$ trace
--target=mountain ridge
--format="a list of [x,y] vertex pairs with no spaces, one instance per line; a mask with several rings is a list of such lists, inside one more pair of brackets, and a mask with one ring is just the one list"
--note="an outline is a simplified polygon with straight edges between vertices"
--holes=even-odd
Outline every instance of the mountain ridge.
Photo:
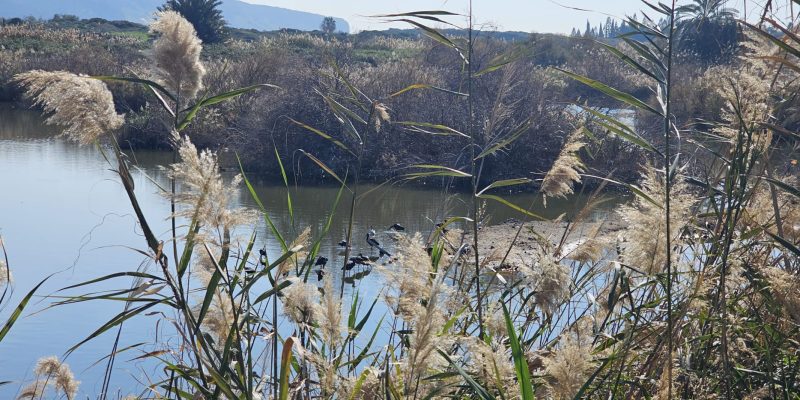
[[[163,0],[3,0],[3,5],[0,9],[0,17],[10,18],[15,17],[33,17],[43,19],[50,19],[56,14],[75,15],[81,18],[103,18],[109,20],[124,20],[145,24],[151,19],[153,14],[164,2]],[[223,0],[220,9],[230,27],[271,31],[287,28],[309,31],[319,29],[320,24],[325,16],[318,14],[259,4],[248,3],[240,0]],[[341,18],[336,18],[337,31],[349,32],[349,23]]]

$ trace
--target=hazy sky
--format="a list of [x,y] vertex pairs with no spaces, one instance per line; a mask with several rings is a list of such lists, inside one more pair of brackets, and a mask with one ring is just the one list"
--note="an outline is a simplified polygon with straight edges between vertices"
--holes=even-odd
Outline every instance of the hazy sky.
[[[550,32],[569,33],[574,26],[583,29],[588,18],[595,25],[606,20],[607,16],[620,18],[646,8],[639,0],[473,0],[474,13],[477,22],[491,24],[502,30],[515,30],[529,32]],[[382,14],[422,10],[442,9],[460,13],[466,13],[468,0],[405,0],[401,1],[393,0],[244,0],[248,2],[264,4],[345,18],[351,24],[351,31],[378,29],[385,29],[391,26],[366,16]],[[729,6],[741,9],[745,1],[750,11],[766,0],[728,0]],[[572,7],[586,9],[592,11],[580,11],[566,7]],[[791,0],[777,0],[776,4],[783,4]],[[678,4],[686,4],[689,0],[679,0]],[[395,27],[409,27],[401,24]]]

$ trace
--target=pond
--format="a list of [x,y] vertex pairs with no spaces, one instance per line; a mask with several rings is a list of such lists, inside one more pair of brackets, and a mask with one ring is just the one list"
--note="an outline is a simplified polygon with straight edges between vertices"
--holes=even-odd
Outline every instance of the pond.
[[[135,270],[145,260],[134,249],[145,249],[146,245],[123,189],[96,147],[77,145],[59,137],[55,128],[44,126],[37,112],[0,105],[0,235],[5,243],[13,276],[14,296],[0,308],[0,320],[3,324],[23,296],[39,282],[49,276],[8,336],[0,344],[0,382],[10,380],[10,384],[0,386],[0,398],[13,398],[23,383],[30,379],[37,358],[50,355],[62,356],[65,352],[122,310],[124,304],[115,302],[91,302],[53,307],[61,288],[115,272]],[[435,189],[393,185],[371,186],[360,189],[365,195],[358,201],[354,229],[354,253],[369,251],[363,239],[369,229],[376,229],[379,240],[390,225],[400,223],[410,232],[419,231],[425,234],[446,217],[466,214],[468,197]],[[315,235],[326,223],[339,188],[335,186],[290,187],[294,218],[288,213],[287,190],[283,185],[259,181],[258,175],[251,175],[256,190],[279,231],[289,239],[309,225]],[[155,151],[138,151],[129,155],[139,168],[133,172],[139,200],[156,236],[169,238],[169,201],[159,194],[158,185],[167,187],[167,179],[162,168],[171,161],[171,153]],[[100,389],[105,363],[94,364],[110,353],[115,337],[114,329],[84,345],[66,359],[82,383],[79,398],[94,397]],[[149,376],[161,376],[151,363],[133,359],[143,353],[137,350],[119,355],[112,379],[112,398],[138,392]],[[332,217],[332,228],[322,242],[320,254],[341,265],[338,243],[345,237],[350,203],[344,200]],[[513,203],[525,205],[535,202],[534,212],[553,218],[580,206],[586,200],[578,196],[567,201],[549,201],[546,210],[535,193],[506,196]],[[152,341],[157,329],[153,319],[142,318],[127,321],[120,339],[120,349],[138,342]],[[361,280],[346,283],[349,291],[356,286],[364,298],[375,298],[380,287],[378,274],[372,274]],[[260,246],[266,246],[272,258],[281,250],[265,225],[255,227]],[[487,204],[487,212],[496,223],[521,215],[501,205]],[[239,205],[256,208],[256,203],[243,187],[236,200]],[[126,288],[131,282],[118,280],[112,283],[92,286],[91,290]],[[341,269],[331,268],[337,285],[341,283]]]

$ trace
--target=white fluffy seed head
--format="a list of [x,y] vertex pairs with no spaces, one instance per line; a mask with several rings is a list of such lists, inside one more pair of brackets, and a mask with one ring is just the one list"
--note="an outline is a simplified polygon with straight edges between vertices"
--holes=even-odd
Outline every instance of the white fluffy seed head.
[[183,101],[195,97],[197,93],[202,87],[202,81],[206,71],[200,60],[202,48],[201,41],[198,37],[192,24],[175,11],[161,11],[156,16],[156,20],[150,24],[150,32],[162,35],[153,43],[154,56],[159,77],[164,85]]
[[112,94],[102,81],[88,77],[61,71],[53,72],[37,70],[33,70],[15,76],[14,80],[26,89],[26,95],[34,100],[36,104],[42,106],[49,115],[47,123],[65,127],[63,134],[71,139],[83,144],[88,144],[92,143],[104,134],[110,133],[123,125],[124,121],[123,116],[116,113]]

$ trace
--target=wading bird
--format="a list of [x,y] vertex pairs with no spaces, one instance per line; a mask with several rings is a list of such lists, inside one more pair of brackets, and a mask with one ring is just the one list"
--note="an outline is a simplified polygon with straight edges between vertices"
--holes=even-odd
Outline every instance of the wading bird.
[[366,241],[369,246],[374,249],[377,248],[379,251],[379,257],[387,256],[391,257],[390,253],[382,248],[379,243],[374,237],[375,235],[375,231],[371,229],[366,236]]

